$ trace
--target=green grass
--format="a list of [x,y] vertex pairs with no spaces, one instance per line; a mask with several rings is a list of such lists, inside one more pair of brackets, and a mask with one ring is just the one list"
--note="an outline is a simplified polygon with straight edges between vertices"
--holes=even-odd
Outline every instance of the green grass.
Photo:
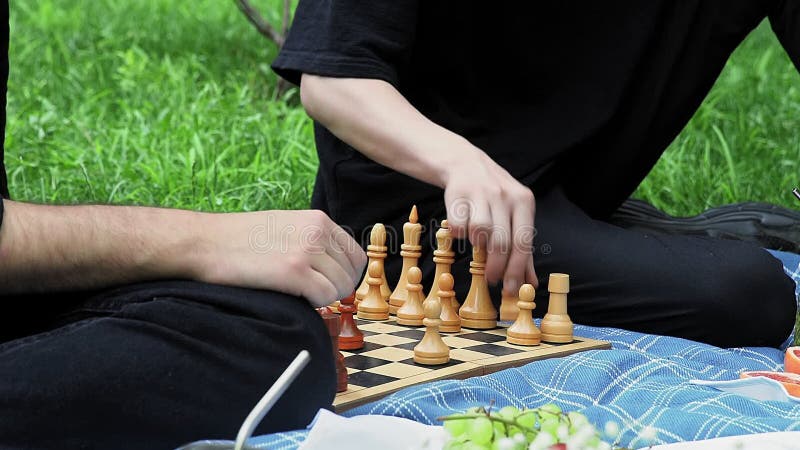
[[[277,50],[253,30],[230,0],[173,1],[169,0],[32,0],[12,3],[11,66],[6,158],[14,197],[31,201],[64,203],[89,202],[160,205],[218,211],[233,211],[272,208],[307,208],[316,164],[311,123],[297,103],[297,91],[291,90],[282,99],[275,99],[275,76],[268,67]],[[800,78],[765,23],[738,49],[706,101],[636,194],[675,214],[696,213],[712,205],[759,199],[795,207],[788,187],[800,182],[800,113]],[[276,15],[275,2],[261,1],[261,8]]]
[[[311,122],[298,105],[296,89],[275,99],[275,76],[268,67],[277,50],[254,30],[230,0],[27,0],[11,2],[11,39],[6,162],[13,196],[20,200],[69,204],[86,202],[156,205],[214,211],[233,211],[307,207],[317,165]],[[766,24],[762,24],[737,50],[705,102],[635,194],[674,214],[692,214],[723,203],[758,200],[797,207],[789,189],[800,182],[800,77]],[[256,3],[276,17],[278,0],[263,0]]]
[[255,32],[231,1],[213,0],[174,1],[44,0],[12,3],[11,59],[6,158],[14,197],[31,201],[64,203],[89,202],[159,205],[218,211],[234,211],[273,208],[299,208],[307,205],[316,165],[311,123],[288,92],[289,102],[274,99],[275,75],[267,68],[277,50]]

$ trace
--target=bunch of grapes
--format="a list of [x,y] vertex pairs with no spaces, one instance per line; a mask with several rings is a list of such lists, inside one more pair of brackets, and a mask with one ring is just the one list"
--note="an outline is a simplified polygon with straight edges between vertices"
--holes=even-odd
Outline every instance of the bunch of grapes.
[[471,408],[465,412],[439,418],[450,436],[443,450],[548,450],[552,449],[567,450],[610,450],[612,446],[601,440],[599,433],[583,414],[576,412],[564,413],[557,405],[549,404],[535,409],[520,409],[513,406],[507,406],[495,411],[481,407]]

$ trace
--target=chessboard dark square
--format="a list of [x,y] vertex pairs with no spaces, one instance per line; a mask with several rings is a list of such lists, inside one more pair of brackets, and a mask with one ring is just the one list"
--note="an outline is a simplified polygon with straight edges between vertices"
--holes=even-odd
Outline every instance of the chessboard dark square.
[[393,347],[403,349],[409,350],[413,350],[415,346],[416,346],[420,343],[417,341],[413,342],[410,342],[393,346]]
[[[376,367],[390,363],[391,361],[384,360],[379,358],[372,357],[368,357],[361,355],[352,355],[344,358],[345,366],[351,368],[355,369],[364,370]],[[364,386],[363,384],[352,382],[355,384]]]
[[389,333],[390,335],[408,338],[413,339],[418,341],[421,340],[425,333],[424,329],[411,329]]
[[[364,342],[364,346],[362,348],[353,350],[346,350],[347,352],[355,354],[358,354],[372,350],[376,350],[385,346],[380,344],[369,342]],[[366,334],[365,332],[365,336],[369,336]]]
[[466,350],[483,353],[495,356],[503,356],[518,353],[524,352],[525,351],[513,348],[497,345],[488,344],[476,345],[478,346],[465,347]]
[[348,376],[348,383],[354,385],[368,388],[380,385],[397,380],[397,378],[382,375],[363,371],[352,373]]
[[480,332],[474,332],[458,335],[459,338],[467,339],[481,342],[490,343],[506,340],[505,336],[490,333]]
[[413,358],[408,359],[399,361],[399,363],[413,365],[417,366],[422,367],[437,369],[448,367],[461,364],[465,361],[456,360],[451,358],[449,362],[445,364],[435,365],[429,365],[419,364],[415,362]]

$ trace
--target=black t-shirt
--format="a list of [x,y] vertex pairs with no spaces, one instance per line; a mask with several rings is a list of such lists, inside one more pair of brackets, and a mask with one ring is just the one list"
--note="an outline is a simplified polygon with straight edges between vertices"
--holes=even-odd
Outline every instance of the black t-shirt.
[[[593,214],[607,214],[629,195],[690,118],[715,81],[731,52],[766,16],[796,65],[800,62],[800,1],[662,0],[511,2],[384,0],[300,0],[288,39],[272,67],[277,73],[297,85],[303,72],[334,77],[376,78],[390,82],[429,119],[467,138],[515,176],[535,189],[543,174],[559,172],[559,181],[569,189],[571,180],[579,180],[581,186],[595,186],[590,193],[572,192],[573,199]],[[339,223],[359,231],[375,222],[401,220],[412,202],[422,205],[421,214],[443,216],[442,191],[374,163],[316,123],[315,134],[320,163],[312,205],[329,213]],[[594,193],[605,192],[601,200]]]

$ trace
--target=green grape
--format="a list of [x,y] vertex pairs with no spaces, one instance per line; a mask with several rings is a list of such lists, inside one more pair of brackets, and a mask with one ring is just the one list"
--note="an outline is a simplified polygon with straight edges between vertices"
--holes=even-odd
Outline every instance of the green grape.
[[490,445],[490,443],[488,442],[484,444],[479,443],[470,441],[463,444],[463,445],[460,450],[491,450]]
[[492,421],[487,417],[480,417],[472,419],[467,432],[469,438],[473,443],[482,444],[487,444],[491,443],[493,436],[493,428]]
[[449,433],[453,437],[457,437],[465,433],[467,428],[467,423],[471,419],[453,419],[444,421],[444,427]]
[[577,429],[584,425],[588,423],[586,416],[578,412],[573,411],[568,413],[567,416],[569,420],[570,424],[573,429]]
[[502,408],[497,412],[498,416],[509,420],[513,420],[520,412],[520,410],[514,406],[506,406]]
[[451,440],[446,443],[442,449],[443,450],[463,450],[463,443],[464,442]]
[[503,437],[505,438],[496,439],[493,444],[491,448],[493,450],[516,450],[520,448],[517,442],[513,439],[507,437]]
[[517,416],[516,421],[522,428],[527,429],[534,429],[537,419],[537,415],[535,411],[529,410],[531,411],[526,411]]
[[517,426],[513,425],[509,425],[507,428],[507,435],[510,437],[514,437],[514,436],[519,434],[523,434],[523,433],[522,429]]
[[556,415],[560,415],[562,412],[561,408],[553,403],[549,403],[544,405],[539,408],[540,411],[542,411]]
[[560,420],[558,416],[548,414],[543,416],[540,420],[540,429],[545,433],[550,435],[554,440],[558,438],[557,432],[560,424]]
[[492,421],[493,426],[494,430],[495,438],[504,437],[506,437],[506,427],[504,423],[497,421]]

